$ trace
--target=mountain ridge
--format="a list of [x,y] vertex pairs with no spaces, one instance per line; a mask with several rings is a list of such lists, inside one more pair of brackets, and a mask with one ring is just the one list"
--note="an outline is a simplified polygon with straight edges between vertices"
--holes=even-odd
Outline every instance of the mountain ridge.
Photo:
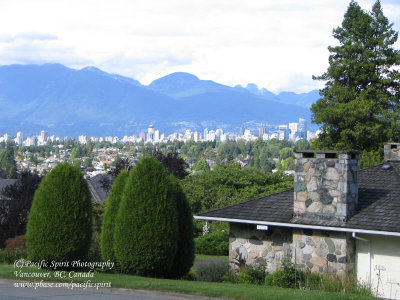
[[116,74],[107,73],[95,67],[88,67],[77,70],[58,64],[46,64],[42,65],[16,65],[0,66],[0,131],[12,133],[20,130],[29,135],[44,129],[59,135],[75,136],[82,134],[99,136],[110,135],[128,135],[137,134],[151,123],[164,132],[182,130],[184,125],[193,130],[203,130],[205,124],[213,124],[217,127],[222,126],[227,130],[236,131],[244,123],[258,123],[283,124],[296,121],[299,117],[310,119],[310,113],[308,108],[255,94],[254,86],[249,85],[253,91],[231,87],[209,80],[201,80],[195,75],[183,72],[173,73],[155,80],[147,86],[134,79]]

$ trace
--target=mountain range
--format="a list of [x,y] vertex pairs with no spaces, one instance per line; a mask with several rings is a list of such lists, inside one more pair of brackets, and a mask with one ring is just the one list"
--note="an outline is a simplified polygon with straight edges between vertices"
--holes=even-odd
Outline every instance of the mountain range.
[[265,89],[260,89],[254,84],[249,84],[245,87],[239,86],[231,87],[208,80],[201,80],[192,74],[181,72],[174,73],[158,79],[146,86],[133,79],[105,72],[95,67],[88,67],[78,70],[69,68],[60,64],[46,64],[42,65],[16,65],[0,66],[0,134],[7,132],[12,135],[21,130],[26,136],[36,134],[41,130],[47,130],[50,134],[76,136],[82,134],[93,136],[115,135],[119,136],[137,134],[151,125],[165,133],[187,129],[202,131],[206,126],[210,129],[223,128],[227,131],[237,131],[242,124],[251,129],[262,123],[275,124],[285,124],[289,122],[295,122],[300,118],[310,119],[310,105],[318,99],[319,95],[317,90],[302,94],[287,92],[275,94]]

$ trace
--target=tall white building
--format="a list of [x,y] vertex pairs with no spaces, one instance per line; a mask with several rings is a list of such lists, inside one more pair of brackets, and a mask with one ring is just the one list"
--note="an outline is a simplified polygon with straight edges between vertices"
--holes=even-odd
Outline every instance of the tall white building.
[[295,141],[296,137],[296,134],[298,130],[298,123],[289,123],[289,131],[290,129],[289,138],[290,140]]
[[160,142],[160,130],[155,130],[154,133],[154,142],[156,143]]
[[44,143],[45,142],[48,140],[48,132],[43,130],[42,132],[41,130],[40,136]]
[[21,132],[17,132],[17,135],[15,139],[15,143],[19,145],[22,145],[23,143],[23,133]]
[[299,122],[297,136],[302,139],[307,139],[307,120],[305,119],[299,118]]
[[148,127],[147,138],[147,142],[153,142],[154,140],[154,135],[155,131],[153,125],[151,125]]
[[85,135],[81,135],[78,137],[78,141],[82,144],[86,144],[87,140],[87,136]]

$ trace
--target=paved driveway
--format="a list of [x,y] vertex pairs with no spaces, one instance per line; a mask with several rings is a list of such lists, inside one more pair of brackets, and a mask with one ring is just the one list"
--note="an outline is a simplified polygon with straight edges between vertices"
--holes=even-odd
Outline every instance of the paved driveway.
[[19,288],[14,287],[15,280],[4,279],[0,279],[0,300],[30,300],[71,299],[96,300],[167,300],[202,300],[211,299],[215,300],[219,298],[212,298],[199,296],[187,295],[175,293],[153,291],[129,289],[112,288],[90,289],[76,289],[72,290],[64,288],[39,288],[37,289],[25,287],[24,288],[18,287]]

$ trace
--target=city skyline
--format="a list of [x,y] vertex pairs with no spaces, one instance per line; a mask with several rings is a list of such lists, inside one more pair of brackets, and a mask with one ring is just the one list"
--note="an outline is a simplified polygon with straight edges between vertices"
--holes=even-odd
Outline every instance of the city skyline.
[[[174,132],[170,134],[163,133],[150,124],[146,131],[143,130],[136,134],[120,136],[88,136],[84,134],[80,135],[76,138],[67,136],[63,137],[56,136],[55,134],[49,135],[48,131],[42,129],[38,135],[28,135],[24,140],[24,132],[18,131],[14,137],[8,133],[0,133],[0,142],[4,142],[9,139],[13,140],[17,145],[32,146],[36,146],[45,145],[48,140],[54,142],[69,139],[77,140],[83,145],[89,140],[96,142],[107,142],[114,143],[121,142],[125,143],[130,142],[140,142],[156,144],[158,143],[178,140],[183,141],[192,140],[196,142],[201,141],[236,141],[240,139],[248,141],[253,141],[259,138],[266,140],[270,140],[274,139],[295,141],[301,139],[309,140],[317,137],[319,133],[319,129],[315,132],[308,130],[307,120],[300,118],[298,122],[293,122],[288,124],[274,125],[261,124],[256,130],[250,130],[244,126],[240,126],[239,133],[225,132],[223,128],[218,128],[212,129],[204,128],[204,132],[192,131],[186,128],[183,133],[179,132]],[[268,131],[268,126],[273,129]]]

